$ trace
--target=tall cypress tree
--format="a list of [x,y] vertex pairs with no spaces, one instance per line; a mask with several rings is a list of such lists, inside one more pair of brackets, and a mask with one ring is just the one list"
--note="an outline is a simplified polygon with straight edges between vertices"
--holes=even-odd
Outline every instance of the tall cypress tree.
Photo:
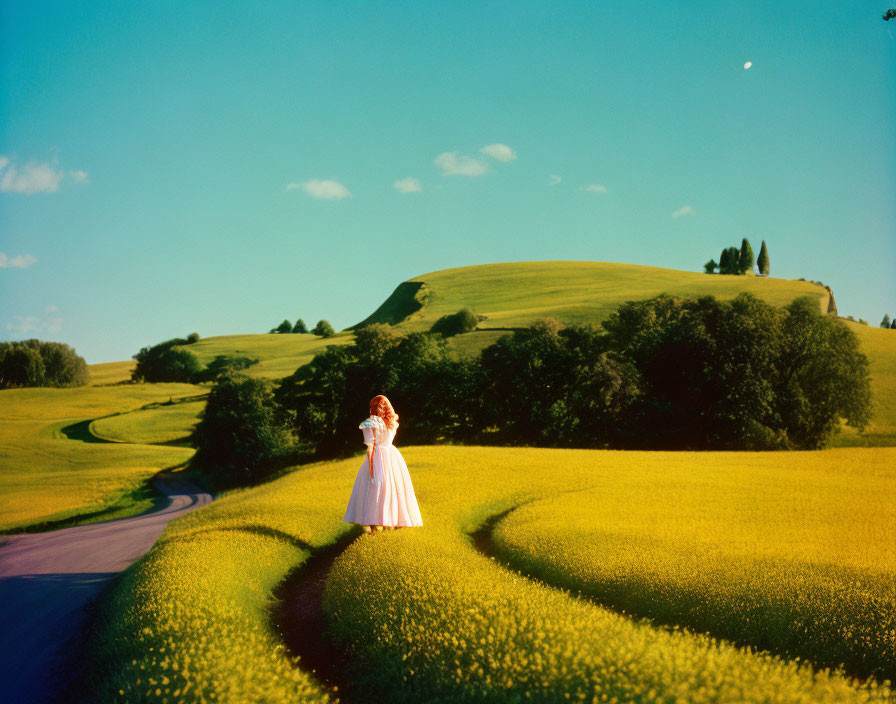
[[749,271],[752,271],[755,261],[753,251],[747,238],[743,238],[742,243],[738,257],[738,267],[739,273],[744,274]]
[[730,249],[726,248],[722,250],[719,261],[718,268],[720,274],[725,274],[730,273],[730,267],[729,250]]
[[766,244],[765,240],[762,240],[761,248],[756,263],[760,274],[768,276],[770,269],[770,263]]
[[886,329],[890,328],[891,322],[888,314],[885,314],[880,324],[880,327]]

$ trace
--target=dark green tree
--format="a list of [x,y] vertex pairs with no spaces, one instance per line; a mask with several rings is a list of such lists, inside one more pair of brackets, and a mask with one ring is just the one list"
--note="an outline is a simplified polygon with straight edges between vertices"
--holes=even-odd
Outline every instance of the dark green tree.
[[719,266],[714,259],[710,259],[709,261],[704,264],[704,273],[711,274],[715,273]]
[[131,357],[138,361],[131,373],[132,381],[138,381],[156,383],[163,382],[173,382],[192,383],[203,367],[195,353],[178,347],[189,344],[187,339],[181,338],[174,338],[153,346],[141,348],[139,352]]
[[891,322],[888,314],[885,314],[880,324],[880,327],[886,329],[890,328]]
[[335,331],[330,323],[325,320],[320,320],[312,330],[312,334],[327,338],[334,335]]
[[284,319],[278,326],[274,328],[270,331],[271,333],[282,334],[291,333],[293,326],[288,320]]
[[760,251],[756,262],[758,270],[761,275],[767,276],[770,271],[770,263],[766,244],[765,240],[762,240]]
[[896,329],[896,318],[895,316],[891,323],[891,329]]
[[732,275],[740,273],[738,259],[739,261],[739,250],[735,247],[729,247],[724,249],[720,257],[719,268],[719,273]]
[[190,344],[197,342],[201,339],[198,333],[194,332],[188,335],[187,340]]
[[308,333],[307,327],[302,318],[298,318],[292,329],[292,333]]
[[287,427],[279,421],[273,401],[273,382],[260,378],[254,378],[232,371],[223,374],[209,392],[207,403],[194,435],[198,448],[191,462],[217,489],[256,484],[269,476],[278,466],[278,461],[287,456],[294,448],[293,438]]
[[752,272],[755,262],[753,250],[747,238],[743,238],[741,247],[738,254],[738,273],[745,274],[748,272]]
[[891,19],[896,19],[896,9],[889,9],[884,12],[883,17],[883,21],[888,21]]

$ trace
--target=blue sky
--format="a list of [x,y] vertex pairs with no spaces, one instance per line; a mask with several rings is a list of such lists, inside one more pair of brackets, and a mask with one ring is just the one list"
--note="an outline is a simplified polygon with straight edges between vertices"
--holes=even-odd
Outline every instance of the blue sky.
[[848,2],[540,3],[328,2],[203,3],[29,2],[0,5],[0,340],[35,338],[68,342],[91,363],[128,359],[141,347],[195,331],[204,336],[266,331],[284,319],[329,320],[338,329],[362,320],[402,281],[436,269],[492,262],[563,259],[618,261],[694,270],[746,235],[756,249],[766,239],[775,276],[821,280],[835,291],[840,311],[876,323],[896,309],[896,25],[880,19],[887,0]]

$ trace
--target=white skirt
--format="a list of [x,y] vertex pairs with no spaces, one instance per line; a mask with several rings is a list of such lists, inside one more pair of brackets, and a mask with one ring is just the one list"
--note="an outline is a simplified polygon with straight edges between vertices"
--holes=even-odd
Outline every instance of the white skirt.
[[377,444],[373,453],[373,478],[370,477],[368,461],[369,453],[365,457],[356,477],[343,522],[365,525],[399,526],[403,527],[422,526],[422,520],[407,465],[399,450],[393,445],[381,445]]

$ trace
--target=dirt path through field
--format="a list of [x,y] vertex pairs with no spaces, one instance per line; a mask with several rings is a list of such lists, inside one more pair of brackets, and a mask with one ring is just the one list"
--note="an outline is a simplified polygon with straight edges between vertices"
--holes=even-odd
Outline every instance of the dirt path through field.
[[0,695],[0,701],[21,704],[46,701],[58,695],[65,685],[56,674],[67,671],[71,645],[80,642],[87,607],[115,576],[135,561],[152,547],[169,521],[209,503],[212,497],[184,480],[161,474],[154,482],[168,498],[168,505],[156,511],[133,517],[36,534],[12,535],[0,548]]
[[[344,704],[354,701],[355,697],[345,670],[347,659],[345,652],[326,635],[327,619],[321,603],[325,583],[333,563],[359,535],[359,530],[352,530],[335,543],[317,551],[285,580],[275,595],[278,605],[274,615],[275,625],[291,654],[300,657],[300,666],[304,671],[312,673],[317,680]],[[366,536],[366,539],[375,539],[379,536]]]

